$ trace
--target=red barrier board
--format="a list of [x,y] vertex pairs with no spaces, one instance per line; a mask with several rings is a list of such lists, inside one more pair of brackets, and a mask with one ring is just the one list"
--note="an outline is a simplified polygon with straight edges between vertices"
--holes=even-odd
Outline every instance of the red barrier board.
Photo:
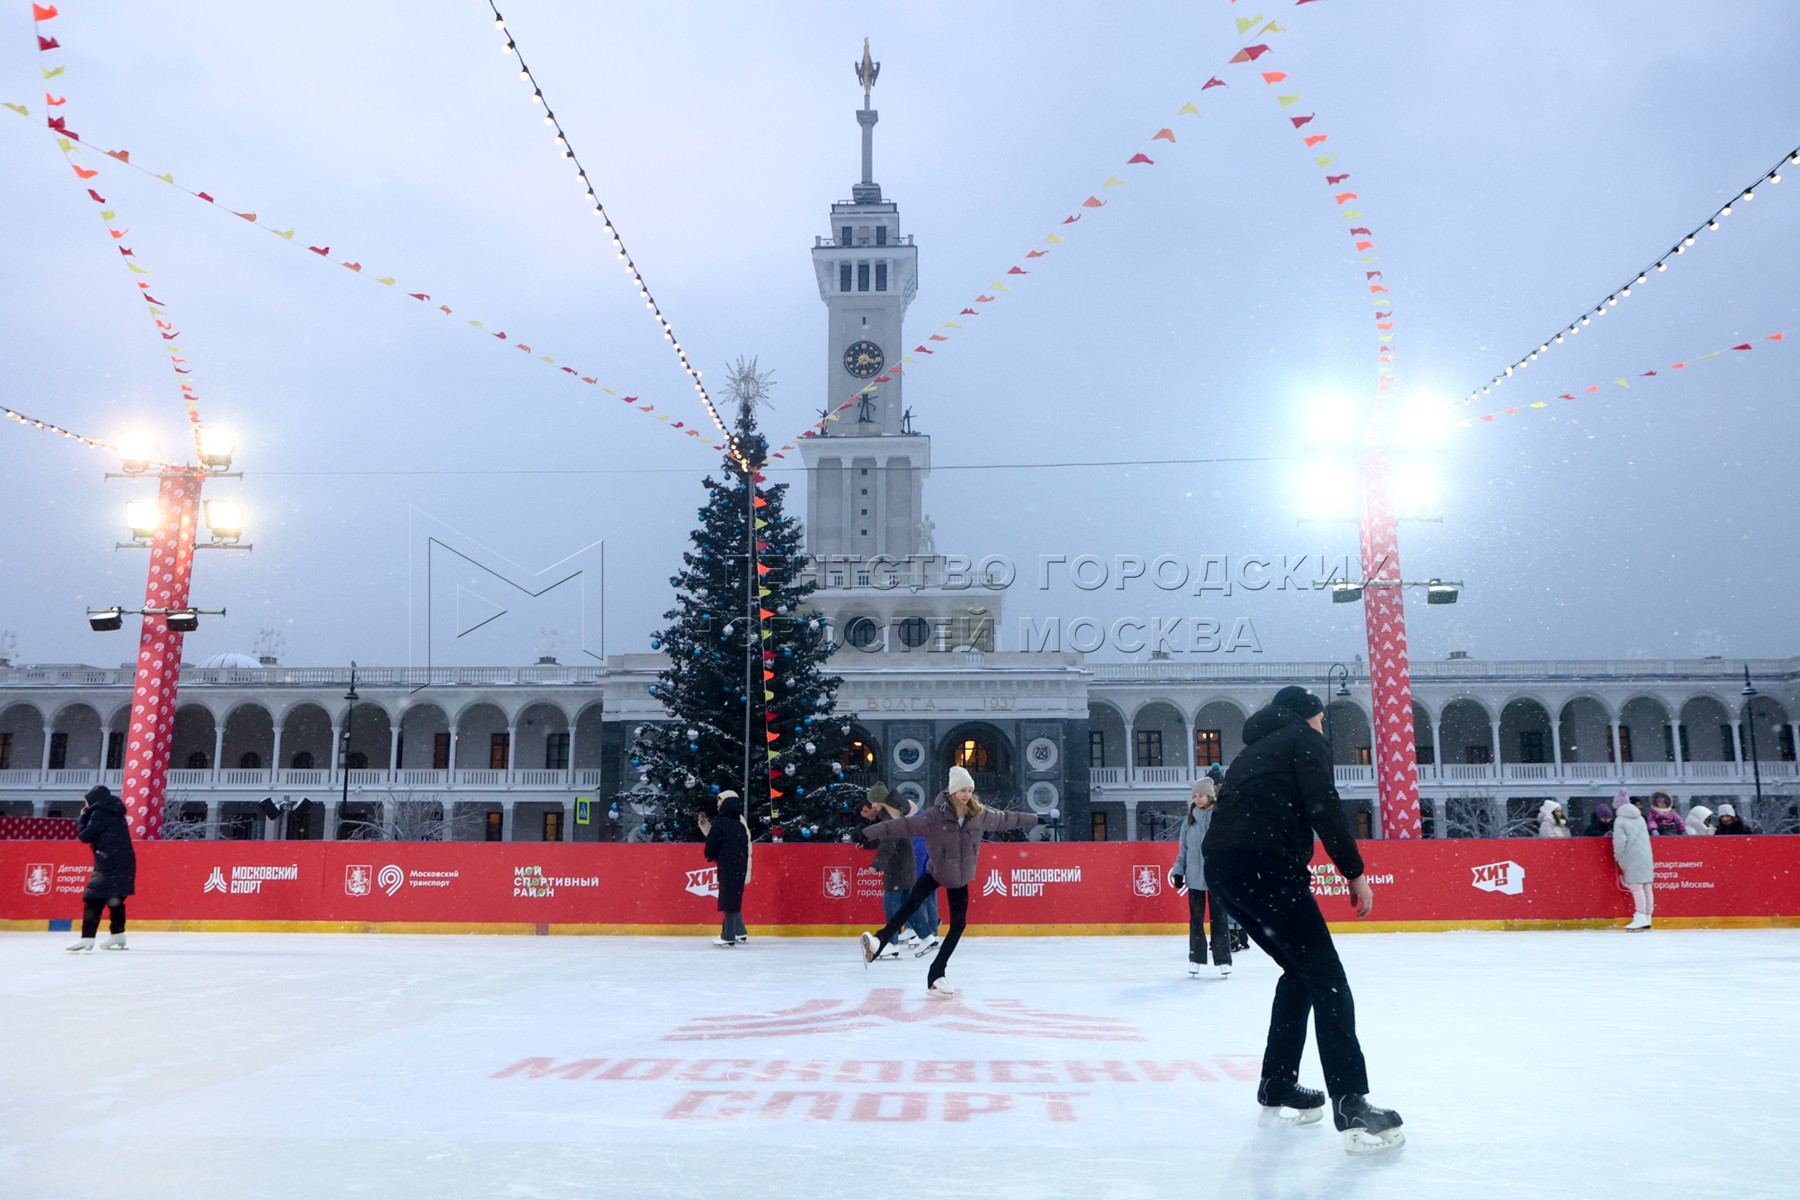
[[[138,890],[131,903],[133,920],[357,925],[410,924],[668,928],[716,925],[716,877],[696,845],[305,842],[139,842]],[[1607,839],[1365,842],[1361,846],[1376,899],[1370,923],[1354,920],[1343,881],[1321,852],[1314,861],[1314,888],[1328,921],[1344,927],[1501,927],[1512,923],[1599,921],[1629,916],[1628,897],[1618,884]],[[1120,932],[1185,924],[1187,903],[1167,882],[1175,848],[1169,843],[997,843],[985,847],[971,893],[970,924],[1006,927],[1008,932]],[[1681,837],[1655,840],[1657,919],[1739,920],[1800,918],[1800,839],[1779,837]],[[758,845],[744,912],[749,925],[821,932],[871,926],[880,921],[880,876],[868,868],[869,851],[845,845]],[[31,922],[75,917],[92,862],[86,845],[62,841],[0,842],[0,920]]]
[[73,839],[78,838],[78,823],[74,818],[27,817],[0,815],[0,840]]

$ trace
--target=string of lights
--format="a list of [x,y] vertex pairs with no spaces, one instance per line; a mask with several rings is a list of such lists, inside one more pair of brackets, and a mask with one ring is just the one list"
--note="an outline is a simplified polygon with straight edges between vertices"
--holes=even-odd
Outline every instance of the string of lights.
[[[327,477],[397,476],[536,476],[557,475],[591,476],[668,474],[692,478],[692,470],[684,468],[622,467],[618,468],[561,468],[533,467],[512,469],[500,468],[351,469],[258,471],[258,476]],[[1238,456],[1161,459],[1070,461],[1054,462],[933,464],[933,472],[1020,470],[1028,471],[1079,468],[1107,469],[1120,468],[1290,462],[1317,462],[1317,454]],[[803,474],[807,468],[766,466],[758,474]]]
[[1576,336],[1596,317],[1602,317],[1622,300],[1632,296],[1634,287],[1645,285],[1653,273],[1664,272],[1673,259],[1686,253],[1705,232],[1716,232],[1739,205],[1754,202],[1758,188],[1764,184],[1779,185],[1783,166],[1800,165],[1800,146],[1782,156],[1776,164],[1740,190],[1708,218],[1688,232],[1666,251],[1613,290],[1599,303],[1584,311],[1572,322],[1508,365],[1487,383],[1471,390],[1460,402],[1464,406],[1471,404],[1478,396],[1489,395],[1518,372],[1526,369],[1554,346],[1563,344],[1566,337]]
[[80,443],[91,449],[105,451],[130,462],[134,468],[141,462],[145,468],[154,468],[161,472],[190,472],[198,474],[206,474],[202,469],[182,466],[152,458],[134,460],[126,451],[116,444],[81,434],[51,422],[33,417],[0,404],[0,415],[9,420]]
[[502,52],[518,60],[519,78],[530,86],[532,103],[543,110],[542,122],[552,130],[554,142],[561,157],[571,165],[593,215],[603,222],[603,231],[610,240],[613,251],[678,360],[710,418],[739,463],[748,465],[744,452],[713,401],[702,380],[702,372],[691,363],[680,341],[596,191],[570,140],[518,46],[515,38],[493,0],[482,0],[494,15],[494,23],[504,40]]

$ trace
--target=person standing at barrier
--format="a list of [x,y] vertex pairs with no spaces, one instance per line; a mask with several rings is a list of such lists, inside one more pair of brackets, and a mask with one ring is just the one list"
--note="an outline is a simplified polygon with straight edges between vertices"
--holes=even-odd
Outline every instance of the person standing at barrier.
[[1675,810],[1673,798],[1666,792],[1660,790],[1652,793],[1650,800],[1650,810],[1645,815],[1649,833],[1653,836],[1685,835],[1686,829],[1682,816]]
[[1750,835],[1755,833],[1754,829],[1747,824],[1738,816],[1734,805],[1728,802],[1720,804],[1715,819],[1715,833],[1723,835]]
[[1712,821],[1714,815],[1712,809],[1697,803],[1690,806],[1684,822],[1688,835],[1703,836],[1717,833]]
[[1628,932],[1652,929],[1654,864],[1648,829],[1644,816],[1621,788],[1615,799],[1615,818],[1612,833],[1613,854],[1620,871],[1621,882],[1632,897],[1635,912],[1631,921],[1625,928]]
[[1350,1154],[1390,1151],[1405,1143],[1400,1114],[1369,1104],[1366,1063],[1356,1034],[1353,993],[1312,889],[1310,870],[1315,832],[1346,882],[1357,917],[1368,917],[1373,907],[1372,891],[1335,787],[1330,748],[1322,732],[1323,702],[1303,687],[1284,687],[1244,724],[1244,749],[1231,764],[1202,847],[1207,881],[1257,944],[1283,969],[1276,986],[1257,1096],[1266,1120],[1306,1125],[1320,1120],[1328,1096],[1298,1083],[1309,1014],[1313,1020],[1335,1123]]
[[1571,836],[1571,831],[1561,804],[1553,799],[1546,799],[1540,807],[1538,821],[1539,836],[1549,838],[1567,838]]
[[925,837],[931,868],[919,876],[904,905],[876,935],[865,931],[860,936],[864,964],[873,961],[895,939],[902,924],[938,886],[944,887],[950,910],[950,928],[928,971],[927,986],[931,998],[950,999],[957,994],[945,977],[945,970],[966,926],[970,885],[976,873],[983,834],[1049,823],[1059,815],[1054,808],[1044,817],[1033,813],[992,810],[979,803],[969,771],[959,765],[950,767],[946,789],[926,811],[911,816],[878,822],[861,829],[864,839]]
[[1610,836],[1613,830],[1616,818],[1613,806],[1605,802],[1598,805],[1583,832],[1583,836]]
[[1217,787],[1211,778],[1203,778],[1193,783],[1190,807],[1179,828],[1177,851],[1171,873],[1173,885],[1178,889],[1186,887],[1189,910],[1188,974],[1196,977],[1207,961],[1208,940],[1204,923],[1210,908],[1212,958],[1221,976],[1229,976],[1233,967],[1228,924],[1217,894],[1208,890],[1201,846],[1211,822]]
[[109,950],[126,950],[126,898],[134,893],[136,861],[124,805],[105,785],[99,785],[88,792],[77,820],[78,838],[91,846],[95,865],[83,895],[84,907],[79,940],[66,948],[70,953],[87,953],[94,950],[102,908],[109,912],[109,936],[101,946]]
[[704,851],[707,860],[718,863],[718,909],[723,914],[720,935],[713,940],[716,947],[734,947],[749,940],[741,914],[744,891],[750,877],[751,849],[748,828],[741,799],[735,791],[726,790],[718,793],[718,822],[713,822],[703,812],[697,820],[706,836]]

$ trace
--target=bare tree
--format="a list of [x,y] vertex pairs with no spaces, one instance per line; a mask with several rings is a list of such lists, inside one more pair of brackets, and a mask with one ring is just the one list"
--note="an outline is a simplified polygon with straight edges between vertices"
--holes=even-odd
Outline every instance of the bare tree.
[[1491,792],[1477,789],[1447,798],[1445,805],[1445,836],[1452,838],[1488,838],[1499,836],[1494,817]]
[[435,793],[420,794],[408,789],[393,789],[366,803],[371,806],[366,816],[342,819],[339,828],[340,840],[391,841],[449,841],[472,840],[481,832],[484,815],[471,809],[467,804],[448,808]]
[[191,802],[187,793],[165,794],[160,838],[167,841],[205,840],[216,835],[207,819],[205,804]]

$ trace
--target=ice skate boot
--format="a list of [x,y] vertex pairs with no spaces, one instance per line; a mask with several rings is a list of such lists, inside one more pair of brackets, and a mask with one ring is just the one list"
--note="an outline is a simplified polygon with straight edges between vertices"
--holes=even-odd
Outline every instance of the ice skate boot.
[[1217,968],[1221,977],[1229,977],[1232,971],[1232,964],[1228,962],[1217,963]]
[[716,947],[725,948],[735,948],[736,942],[734,939],[729,939],[722,936],[715,936],[711,943]]
[[920,941],[914,952],[914,957],[922,957],[934,950],[941,944],[941,940],[935,933]]
[[1191,959],[1187,963],[1187,971],[1189,976],[1195,978],[1199,977],[1201,964]]
[[1364,1095],[1352,1094],[1336,1097],[1334,1103],[1334,1124],[1343,1135],[1346,1152],[1353,1155],[1368,1155],[1382,1153],[1397,1149],[1405,1144],[1401,1117],[1397,1112],[1370,1105]]
[[1281,1125],[1305,1125],[1319,1122],[1324,1114],[1327,1098],[1323,1092],[1303,1087],[1294,1082],[1265,1079],[1260,1082],[1257,1093],[1257,1099],[1263,1110],[1259,1123],[1264,1126]]
[[957,995],[956,989],[944,977],[940,977],[931,983],[928,990],[928,996],[935,1000],[954,1000]]
[[65,948],[68,953],[88,953],[94,950],[96,938],[88,937],[81,939]]
[[1644,931],[1652,928],[1651,917],[1647,914],[1638,911],[1627,926],[1623,927],[1625,931]]
[[860,934],[860,945],[865,967],[877,957],[881,949],[881,945],[875,934],[866,931]]
[[100,949],[107,950],[127,950],[126,935],[122,933],[110,934],[100,945]]

